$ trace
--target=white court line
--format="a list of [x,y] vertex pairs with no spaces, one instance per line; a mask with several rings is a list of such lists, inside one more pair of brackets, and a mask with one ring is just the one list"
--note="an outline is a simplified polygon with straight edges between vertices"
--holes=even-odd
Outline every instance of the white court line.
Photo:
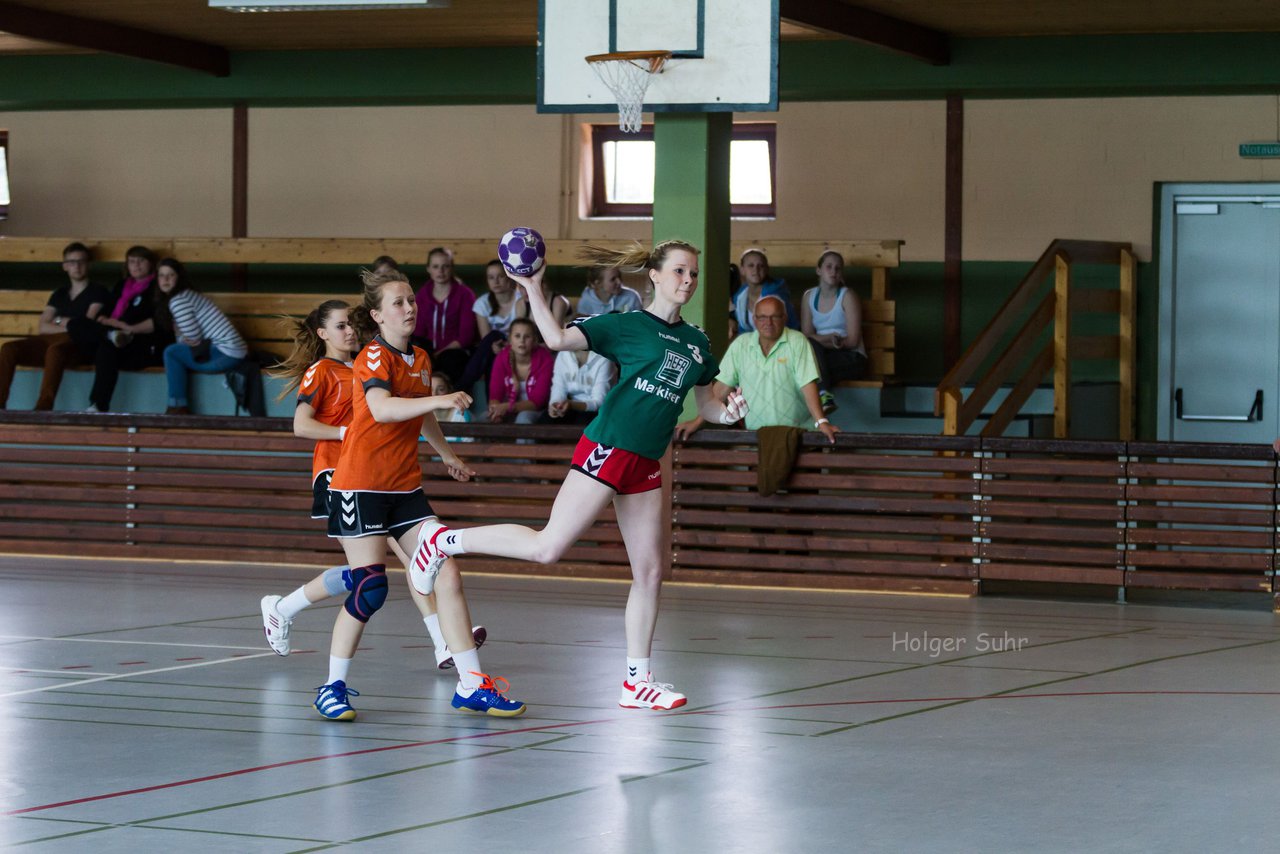
[[149,641],[83,638],[6,635],[0,634],[0,640],[41,641],[55,641],[89,643],[132,645],[143,645],[221,649],[248,650],[261,650],[261,645],[251,646],[213,644],[203,643],[155,642]]
[[93,678],[0,694],[0,699],[53,690],[57,690],[120,678],[129,678],[225,663],[251,660],[259,657],[274,656],[275,652],[265,652],[254,655],[244,656],[237,656],[221,659],[147,670],[101,676]]

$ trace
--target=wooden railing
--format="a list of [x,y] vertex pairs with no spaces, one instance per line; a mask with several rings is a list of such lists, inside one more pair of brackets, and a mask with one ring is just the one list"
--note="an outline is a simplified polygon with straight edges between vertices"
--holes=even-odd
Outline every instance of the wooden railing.
[[[1224,590],[1275,596],[1278,565],[1275,494],[1280,485],[1276,454],[1266,445],[1117,442],[840,434],[834,447],[808,433],[786,490],[765,498],[756,492],[756,436],[748,431],[704,430],[670,454],[674,580],[971,595],[1014,582],[1137,588]],[[309,519],[310,443],[292,436],[286,420],[0,412],[0,553],[327,565],[337,561],[337,545],[325,537],[322,523]],[[546,520],[579,434],[571,428],[448,424],[445,433],[473,440],[457,449],[479,475],[473,483],[455,483],[424,453],[425,488],[441,516],[463,526],[509,521],[539,526]],[[464,570],[625,578],[631,576],[620,532],[609,510],[554,567],[468,555]]]
[[[1135,381],[1135,260],[1129,244],[1092,241],[1054,240],[997,313],[950,370],[935,390],[935,414],[944,417],[944,435],[964,435],[990,404],[998,390],[1010,384],[1011,390],[982,428],[982,436],[1001,436],[1046,376],[1052,371],[1054,390],[1054,438],[1067,438],[1070,434],[1071,359],[1116,359],[1118,366],[1118,439],[1127,440],[1133,437]],[[1073,288],[1073,266],[1079,264],[1111,264],[1119,267],[1119,287],[1115,290]],[[1109,313],[1118,317],[1118,332],[1113,335],[1083,336],[1071,334],[1073,313]],[[966,398],[963,391],[970,382],[975,384]],[[1053,333],[1042,343],[1049,328]],[[1051,277],[1052,287],[1043,287]],[[1025,322],[1015,327],[1025,313]]]
[[[123,261],[127,249],[135,244],[147,246],[159,255],[176,257],[187,263],[250,264],[336,264],[367,265],[380,255],[389,255],[405,263],[417,265],[425,263],[427,253],[437,245],[450,248],[458,265],[482,265],[497,256],[497,234],[490,238],[415,238],[391,239],[333,238],[112,238],[0,237],[0,262],[61,262],[62,248],[76,239],[93,249],[95,261]],[[882,270],[899,266],[901,244],[900,240],[733,240],[730,255],[736,259],[748,246],[764,247],[773,267],[813,267],[824,250],[833,249],[842,254],[847,265],[873,268],[873,286],[882,292],[875,298],[884,300]],[[631,244],[631,240],[547,239],[547,256],[549,265],[570,265],[578,263],[577,250],[587,243],[620,248]]]

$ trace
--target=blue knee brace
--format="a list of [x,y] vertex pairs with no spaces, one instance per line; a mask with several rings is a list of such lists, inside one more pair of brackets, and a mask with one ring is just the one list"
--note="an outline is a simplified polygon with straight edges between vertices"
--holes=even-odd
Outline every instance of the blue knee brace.
[[333,596],[350,591],[352,586],[350,580],[350,566],[343,565],[330,568],[322,574],[322,580],[328,595]]
[[388,593],[388,584],[385,572],[385,565],[379,564],[363,567],[350,569],[351,591],[344,603],[344,607],[351,616],[363,623],[381,608],[385,601]]

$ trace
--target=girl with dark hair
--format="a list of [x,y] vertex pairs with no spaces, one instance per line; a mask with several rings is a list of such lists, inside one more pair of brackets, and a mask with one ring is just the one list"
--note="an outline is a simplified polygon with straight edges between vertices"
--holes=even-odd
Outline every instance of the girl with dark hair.
[[621,707],[666,710],[685,705],[686,697],[668,684],[655,681],[649,669],[662,580],[671,560],[664,542],[664,519],[669,519],[670,506],[663,498],[660,459],[666,452],[688,392],[693,389],[702,416],[721,424],[735,423],[747,412],[739,390],[731,391],[724,403],[711,394],[718,366],[705,332],[681,320],[681,309],[697,290],[698,249],[682,241],[667,241],[649,249],[640,245],[624,251],[587,246],[581,254],[588,263],[646,272],[655,290],[647,310],[593,317],[563,328],[556,323],[542,285],[545,266],[530,278],[514,277],[528,294],[533,317],[549,348],[558,351],[594,350],[619,365],[620,380],[607,395],[598,415],[586,428],[544,528],[538,530],[511,524],[452,530],[433,519],[425,524],[409,568],[411,581],[422,592],[429,591],[441,566],[453,555],[479,553],[547,563],[555,562],[593,523],[605,506],[612,501],[634,576],[625,613],[627,659],[619,703]]
[[527,301],[499,260],[494,259],[487,264],[485,273],[488,291],[475,301],[473,310],[480,340],[460,377],[450,377],[457,387],[468,392],[477,381],[490,375],[495,357],[503,351],[507,341],[507,334],[514,321],[528,317],[529,310]]
[[[271,374],[288,381],[281,398],[297,389],[297,404],[294,416],[294,434],[314,441],[312,519],[328,519],[329,483],[340,452],[341,440],[352,418],[352,357],[359,348],[357,331],[349,318],[350,307],[345,301],[328,299],[302,319],[287,318],[295,344],[290,354]],[[285,656],[291,652],[291,629],[294,618],[308,606],[350,591],[350,566],[342,565],[327,570],[286,596],[268,595],[260,601],[267,642],[278,655]],[[410,586],[410,596],[419,610],[433,642],[437,667],[442,670],[455,666],[439,625],[434,596],[423,596]],[[336,632],[331,654],[348,660],[355,652],[346,641],[339,643]],[[473,637],[478,648],[487,636],[484,627],[473,627]],[[408,562],[393,540],[391,546],[403,563]]]
[[535,322],[522,318],[513,322],[508,331],[509,340],[506,348],[495,358],[490,376],[488,418],[489,422],[535,423],[549,404],[555,356],[539,342]]
[[192,287],[184,265],[176,259],[166,257],[158,264],[157,284],[160,294],[156,315],[157,324],[176,341],[164,349],[163,357],[168,387],[168,407],[165,414],[189,414],[188,396],[189,372],[206,373],[226,373],[241,364],[248,355],[248,347],[243,338],[223,312],[207,297]]

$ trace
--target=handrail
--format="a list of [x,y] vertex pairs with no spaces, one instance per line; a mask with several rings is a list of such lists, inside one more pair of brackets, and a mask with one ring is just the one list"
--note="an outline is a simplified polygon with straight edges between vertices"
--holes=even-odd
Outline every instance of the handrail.
[[[1073,352],[1070,324],[1072,266],[1076,264],[1110,264],[1120,267],[1120,293],[1117,301],[1092,299],[1078,308],[1102,308],[1120,315],[1120,328],[1116,338],[1120,380],[1119,438],[1132,439],[1134,376],[1133,294],[1135,260],[1129,243],[1054,239],[990,321],[946,374],[935,390],[935,414],[944,417],[944,435],[964,435],[1003,385],[1011,382],[1015,388],[982,430],[984,436],[999,436],[1039,384],[1045,373],[1052,371],[1055,381],[1054,408],[1054,438],[1067,438],[1069,431],[1070,360]],[[1053,326],[1052,341],[1032,359],[1020,375],[1014,375],[1044,331]],[[1013,328],[1041,292],[1041,286],[1052,272],[1054,283],[1019,329]],[[994,361],[965,399],[964,388],[995,355]]]
[[[60,262],[62,249],[75,239],[93,248],[96,261],[122,261],[129,246],[140,244],[188,263],[369,264],[379,255],[388,255],[411,264],[423,263],[430,248],[445,246],[453,250],[455,263],[466,265],[483,265],[497,255],[497,237],[487,238],[308,238],[153,237],[142,238],[0,237],[0,262]],[[749,246],[764,247],[774,267],[812,267],[824,251],[831,249],[841,252],[847,265],[877,269],[899,267],[902,241],[870,239],[816,240],[732,240],[731,257],[735,258]],[[548,264],[569,265],[578,263],[577,250],[585,244],[624,248],[632,241],[553,238],[546,240]]]

